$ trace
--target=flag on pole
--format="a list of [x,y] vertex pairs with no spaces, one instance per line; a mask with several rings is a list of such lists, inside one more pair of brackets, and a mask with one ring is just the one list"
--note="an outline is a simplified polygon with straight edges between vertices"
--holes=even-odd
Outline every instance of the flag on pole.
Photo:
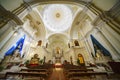
[[25,38],[25,35],[19,39],[6,53],[5,52],[5,56],[13,54],[15,50],[18,50],[20,54],[21,55],[24,42]]

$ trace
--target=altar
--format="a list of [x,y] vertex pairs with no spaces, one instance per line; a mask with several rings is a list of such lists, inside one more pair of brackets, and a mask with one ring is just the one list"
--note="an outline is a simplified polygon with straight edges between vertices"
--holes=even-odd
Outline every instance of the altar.
[[55,63],[54,67],[57,68],[62,68],[63,67],[61,63]]
[[59,64],[63,63],[63,52],[58,46],[55,51],[53,53],[53,61],[56,65],[56,63],[61,63]]
[[59,54],[56,54],[55,57],[55,63],[61,63],[61,57],[63,57]]

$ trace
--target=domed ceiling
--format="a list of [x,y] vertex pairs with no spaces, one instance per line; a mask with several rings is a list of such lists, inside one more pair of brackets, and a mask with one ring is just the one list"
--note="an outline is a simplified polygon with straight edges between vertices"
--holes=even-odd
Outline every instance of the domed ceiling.
[[70,27],[71,27],[73,16],[73,14],[71,10],[68,6],[60,4],[54,4],[46,6],[43,12],[43,21],[46,27],[50,30],[56,32],[64,31],[68,29]]

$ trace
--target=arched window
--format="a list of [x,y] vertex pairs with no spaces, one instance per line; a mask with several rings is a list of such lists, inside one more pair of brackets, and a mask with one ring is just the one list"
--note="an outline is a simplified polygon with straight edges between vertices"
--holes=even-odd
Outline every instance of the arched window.
[[74,41],[75,46],[79,46],[79,44],[77,40]]
[[39,40],[37,46],[41,46],[42,42],[43,41]]

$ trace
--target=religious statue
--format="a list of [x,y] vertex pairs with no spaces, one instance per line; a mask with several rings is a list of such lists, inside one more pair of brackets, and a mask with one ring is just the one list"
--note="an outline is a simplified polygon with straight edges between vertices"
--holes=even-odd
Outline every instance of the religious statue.
[[73,64],[73,60],[71,55],[70,57],[70,61],[72,65]]
[[42,42],[43,41],[39,40],[37,46],[41,46]]
[[70,43],[68,43],[68,47],[70,48]]
[[103,53],[98,49],[96,52],[96,56],[97,60],[103,60]]
[[55,53],[55,62],[57,63],[61,63],[62,52],[59,47],[57,47]]
[[43,64],[45,64],[46,60],[46,59],[45,55],[43,59]]
[[57,54],[61,53],[60,52],[60,48],[58,46],[56,49]]
[[48,43],[46,43],[46,49],[48,47]]
[[39,61],[38,54],[33,54],[35,55],[31,58],[30,63],[32,65],[38,65],[39,63]]
[[78,54],[78,64],[81,65],[85,65],[84,59],[82,55],[80,54]]
[[10,62],[15,62],[19,63],[23,61],[22,60],[19,50],[20,49],[16,49],[12,55],[11,60],[10,58]]
[[58,47],[56,48],[56,52],[55,56],[56,58],[60,58],[61,57],[60,48]]

